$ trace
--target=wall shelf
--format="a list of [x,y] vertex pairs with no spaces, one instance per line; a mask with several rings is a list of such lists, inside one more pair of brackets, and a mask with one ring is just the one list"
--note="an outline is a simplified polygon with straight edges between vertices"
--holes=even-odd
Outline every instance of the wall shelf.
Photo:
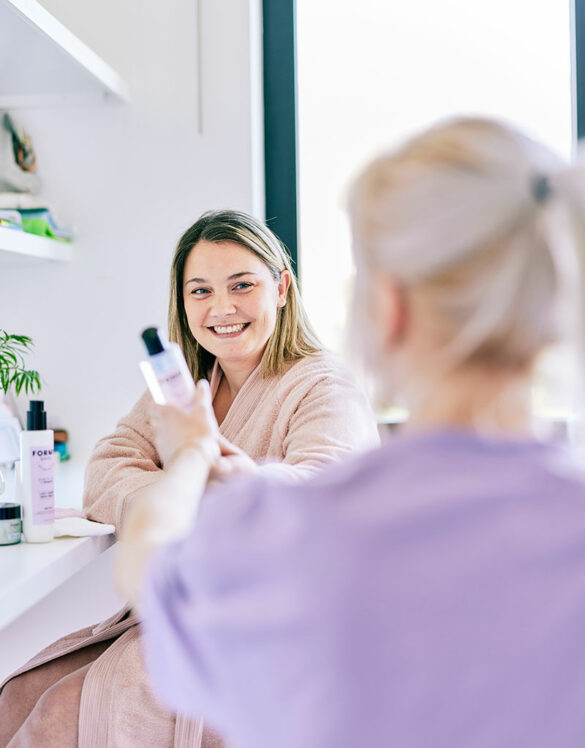
[[2,262],[17,259],[22,256],[54,261],[69,261],[73,260],[74,248],[73,243],[60,241],[6,228],[0,227],[0,258]]
[[9,109],[82,103],[110,98],[125,101],[128,97],[126,84],[119,74],[35,0],[0,0],[0,69],[3,73],[0,79],[0,109]]

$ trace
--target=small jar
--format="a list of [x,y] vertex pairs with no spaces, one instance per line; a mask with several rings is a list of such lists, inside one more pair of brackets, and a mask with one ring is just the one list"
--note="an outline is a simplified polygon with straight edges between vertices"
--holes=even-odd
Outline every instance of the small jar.
[[7,545],[21,543],[22,522],[21,521],[21,505],[13,503],[0,503],[0,545]]

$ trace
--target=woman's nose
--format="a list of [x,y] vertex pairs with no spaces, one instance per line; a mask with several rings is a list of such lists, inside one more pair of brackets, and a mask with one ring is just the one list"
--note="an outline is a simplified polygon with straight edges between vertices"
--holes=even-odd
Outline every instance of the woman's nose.
[[216,316],[224,316],[236,313],[236,307],[233,301],[225,294],[216,294],[213,298],[212,310],[212,314]]

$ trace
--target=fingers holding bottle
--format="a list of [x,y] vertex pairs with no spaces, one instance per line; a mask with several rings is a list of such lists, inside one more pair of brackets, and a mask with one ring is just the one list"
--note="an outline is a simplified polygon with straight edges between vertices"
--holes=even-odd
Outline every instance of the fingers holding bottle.
[[181,410],[169,405],[152,405],[150,409],[150,417],[154,432],[154,441],[162,463],[165,467],[177,452],[187,446],[199,447],[214,460],[220,455],[219,441],[219,428],[213,411],[210,391],[207,380],[200,380],[196,385],[191,407],[187,410]]

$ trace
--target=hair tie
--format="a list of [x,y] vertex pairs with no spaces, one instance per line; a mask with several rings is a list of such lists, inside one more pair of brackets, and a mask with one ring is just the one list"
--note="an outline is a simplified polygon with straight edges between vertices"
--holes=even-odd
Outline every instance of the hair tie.
[[552,189],[549,180],[547,176],[537,176],[532,179],[531,186],[531,193],[535,202],[540,205],[544,204],[549,198],[552,193]]

